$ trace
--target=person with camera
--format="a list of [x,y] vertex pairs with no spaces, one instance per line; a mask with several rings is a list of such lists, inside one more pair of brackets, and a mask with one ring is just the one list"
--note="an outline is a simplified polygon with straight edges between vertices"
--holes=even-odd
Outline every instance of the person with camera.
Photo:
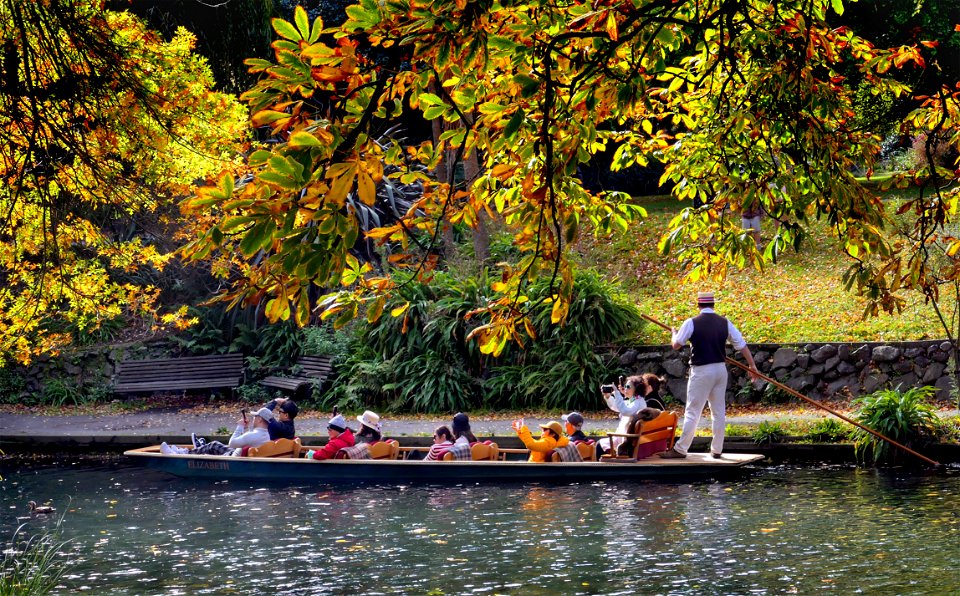
[[714,312],[715,299],[713,292],[698,292],[697,304],[700,311],[699,315],[685,320],[679,330],[672,330],[672,348],[679,351],[689,340],[691,345],[690,370],[688,379],[686,405],[681,436],[670,450],[660,454],[662,458],[685,458],[694,438],[704,406],[709,402],[712,418],[712,430],[711,455],[715,458],[722,457],[725,428],[725,397],[728,375],[726,364],[725,345],[728,340],[738,350],[749,365],[749,374],[753,380],[759,380],[758,371],[751,352],[739,330],[727,319]]
[[553,421],[539,425],[542,430],[540,439],[534,439],[530,430],[525,424],[521,417],[512,423],[512,427],[517,433],[519,439],[530,452],[529,462],[543,463],[549,461],[549,455],[554,449],[564,447],[569,444],[568,438],[563,435],[563,429],[559,422]]
[[209,441],[190,449],[169,445],[165,442],[161,443],[160,449],[161,453],[169,454],[222,455],[241,456],[244,448],[260,447],[271,440],[268,432],[269,421],[273,419],[273,412],[266,408],[261,408],[252,417],[248,418],[246,410],[242,410],[235,431],[226,445],[218,441]]
[[296,435],[294,419],[298,413],[298,406],[293,400],[283,397],[278,397],[267,403],[264,407],[272,411],[275,415],[274,419],[270,421],[268,430],[271,440],[282,439],[294,439]]
[[[647,404],[641,392],[645,385],[641,375],[627,377],[625,385],[621,379],[621,386],[616,388],[613,384],[600,386],[601,394],[606,404],[612,411],[617,412],[620,416],[616,434],[625,434],[629,432],[631,420],[635,414],[646,408]],[[618,446],[625,440],[621,437],[614,437],[612,442],[609,437],[598,441],[598,456],[606,452],[615,453]]]

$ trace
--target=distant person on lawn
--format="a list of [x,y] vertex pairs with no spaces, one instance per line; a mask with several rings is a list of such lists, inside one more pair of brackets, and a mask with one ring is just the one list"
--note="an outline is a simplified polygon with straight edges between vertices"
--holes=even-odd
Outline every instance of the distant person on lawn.
[[728,320],[713,311],[715,300],[713,292],[700,292],[696,298],[700,314],[684,321],[679,330],[672,329],[672,349],[679,350],[689,341],[691,345],[690,369],[687,390],[687,399],[681,436],[673,448],[659,455],[663,458],[685,458],[693,440],[705,404],[709,402],[712,418],[712,433],[711,453],[714,458],[720,458],[723,451],[725,427],[725,397],[728,375],[725,359],[725,345],[728,339],[735,349],[739,350],[749,366],[751,379],[757,380],[759,374],[751,352],[739,330]]

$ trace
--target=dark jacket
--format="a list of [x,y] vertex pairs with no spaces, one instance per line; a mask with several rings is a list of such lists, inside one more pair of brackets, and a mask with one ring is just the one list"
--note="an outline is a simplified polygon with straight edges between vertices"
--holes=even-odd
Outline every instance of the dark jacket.
[[584,434],[582,430],[577,429],[573,434],[569,435],[569,441],[573,442],[580,441],[589,441],[588,437]]
[[[268,431],[271,440],[282,439],[294,439],[296,435],[294,422],[292,420],[283,422],[274,418],[268,422]],[[277,410],[277,400],[272,400],[264,406],[272,411],[276,414]]]

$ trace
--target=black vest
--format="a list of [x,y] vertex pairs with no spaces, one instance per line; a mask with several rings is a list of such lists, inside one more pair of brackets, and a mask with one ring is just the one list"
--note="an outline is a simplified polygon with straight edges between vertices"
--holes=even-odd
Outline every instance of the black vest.
[[702,313],[693,318],[694,328],[690,341],[692,346],[690,364],[696,366],[725,362],[725,346],[728,336],[728,324],[726,319],[714,313]]

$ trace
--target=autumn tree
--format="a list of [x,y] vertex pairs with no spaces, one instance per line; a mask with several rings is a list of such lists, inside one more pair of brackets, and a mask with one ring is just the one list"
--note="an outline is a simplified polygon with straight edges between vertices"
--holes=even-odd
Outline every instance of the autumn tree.
[[[828,15],[843,12],[841,0],[785,1],[653,0],[549,3],[531,2],[408,0],[387,3],[365,0],[347,9],[348,21],[328,30],[298,9],[293,23],[275,19],[274,59],[247,62],[262,78],[245,96],[255,126],[268,128],[274,141],[251,154],[240,177],[230,172],[184,205],[186,213],[211,215],[186,251],[196,259],[216,255],[218,271],[239,273],[242,280],[222,297],[234,304],[266,302],[269,317],[306,323],[314,306],[309,288],[341,288],[318,303],[325,316],[342,323],[364,311],[371,320],[380,316],[393,281],[351,252],[359,236],[358,207],[376,202],[379,185],[393,180],[423,184],[422,197],[400,220],[365,233],[392,250],[391,263],[427,275],[438,264],[431,250],[446,220],[475,225],[481,212],[500,217],[513,233],[519,259],[503,264],[495,298],[474,316],[485,322],[473,332],[484,353],[498,354],[510,340],[521,342],[533,331],[524,319],[527,283],[544,274],[553,281],[553,322],[565,322],[574,274],[566,250],[584,231],[626,230],[644,212],[621,193],[587,192],[578,176],[578,167],[597,153],[613,147],[615,169],[661,161],[679,199],[695,199],[705,207],[684,209],[661,244],[687,263],[690,276],[722,275],[730,264],[761,266],[800,241],[811,218],[829,220],[848,254],[891,256],[883,231],[884,205],[853,178],[853,166],[870,168],[881,144],[878,134],[854,125],[853,90],[843,74],[855,68],[859,81],[876,92],[899,96],[909,89],[886,75],[890,70],[924,64],[921,51],[913,47],[879,49],[849,29],[830,27]],[[407,146],[380,137],[394,117],[408,107],[448,124],[439,142]],[[428,175],[446,150],[480,156],[482,173],[469,189],[457,189]],[[784,225],[763,254],[727,212],[756,204]],[[381,49],[387,60],[369,61],[361,48]],[[390,314],[405,316],[402,305]]]
[[244,131],[245,111],[232,97],[211,92],[212,79],[205,61],[192,53],[193,37],[183,29],[166,41],[128,13],[103,10],[104,2],[95,0],[1,0],[0,5],[0,177],[0,311],[0,354],[23,361],[40,352],[55,351],[82,334],[92,334],[104,321],[123,315],[160,323],[155,307],[157,291],[140,273],[161,268],[170,258],[138,224],[149,213],[154,220],[176,199],[184,195],[195,180],[222,169],[236,155],[229,144]]

